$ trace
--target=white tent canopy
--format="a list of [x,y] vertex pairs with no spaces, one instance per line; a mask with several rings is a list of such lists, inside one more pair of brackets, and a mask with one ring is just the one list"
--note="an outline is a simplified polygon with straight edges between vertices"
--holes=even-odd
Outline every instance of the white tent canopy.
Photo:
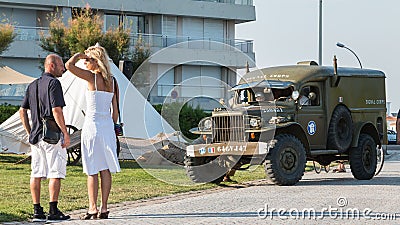
[[18,72],[7,66],[0,66],[0,84],[24,84],[31,83],[35,78],[28,76]]
[[[153,107],[140,93],[117,67],[117,66],[110,61],[111,70],[119,85],[120,97],[121,120],[124,124],[124,136],[144,139],[148,139],[153,137],[160,133],[174,133],[175,131],[159,114]],[[72,125],[80,129],[82,128],[84,117],[84,113],[86,109],[85,92],[87,89],[87,82],[73,75],[68,70],[60,80],[63,88],[66,104],[67,105],[64,109],[66,124]],[[78,62],[78,66],[84,67],[83,61]]]
[[[159,114],[114,64],[110,62],[112,72],[114,76],[118,81],[120,93],[120,100],[121,118],[124,125],[124,137],[143,139],[150,139],[157,136],[161,133],[168,134],[175,133],[175,131]],[[63,89],[66,106],[63,110],[66,124],[75,126],[76,128],[81,129],[84,121],[84,113],[86,109],[85,97],[85,93],[87,89],[87,82],[73,75],[68,70],[60,79]],[[29,150],[28,138],[23,128],[18,112],[0,125],[0,145],[3,151],[7,149],[8,152],[21,153],[27,153]],[[84,68],[83,61],[79,61],[77,65]]]

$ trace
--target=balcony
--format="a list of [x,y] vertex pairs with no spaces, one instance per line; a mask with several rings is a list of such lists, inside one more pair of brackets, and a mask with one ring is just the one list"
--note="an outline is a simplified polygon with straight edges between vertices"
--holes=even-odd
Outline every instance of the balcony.
[[41,35],[47,35],[48,33],[48,28],[46,27],[36,27],[20,26],[16,26],[15,25],[14,30],[16,34],[16,41],[39,41],[41,37]]
[[[173,45],[184,42],[188,42],[187,47],[191,49],[196,49],[198,48],[212,50],[220,50],[216,47],[211,44],[215,42],[224,44],[229,46],[233,46],[237,48],[241,51],[245,53],[249,53],[253,52],[253,40],[242,40],[238,39],[232,40],[227,39],[221,40],[222,39],[202,38],[188,37],[170,36],[154,34],[135,34],[131,36],[131,46],[135,46],[138,41],[140,40],[152,48],[158,48],[173,47]],[[194,45],[190,45],[190,41],[203,41],[204,45],[202,46]]]
[[[180,48],[184,47],[188,49],[214,50],[219,51],[236,51],[238,50],[248,55],[252,59],[254,60],[253,44],[253,40],[245,40],[237,39],[231,40],[227,39],[221,40],[216,39],[199,37],[200,38],[184,36],[170,36],[154,34],[131,34],[131,51],[140,39],[145,45],[150,47],[152,54],[163,48],[169,47],[173,48],[175,47]],[[10,50],[4,53],[3,56],[10,57],[15,57],[32,58],[43,57],[47,54],[39,47],[39,42],[42,35],[48,35],[48,28],[42,27],[15,26],[15,31],[17,35],[15,40],[12,44]],[[191,42],[194,41],[201,41],[201,43],[197,42]],[[178,44],[180,43],[186,43],[184,44]]]
[[48,28],[40,27],[14,26],[14,29],[16,36],[9,49],[1,55],[5,57],[28,58],[33,58],[35,59],[39,58],[43,58],[48,54],[39,46],[39,42],[42,34],[46,35],[48,32]]
[[244,53],[250,57],[254,62],[255,56],[253,49],[253,40],[233,39],[235,40],[225,39],[223,40],[219,39],[205,38],[201,37],[197,38],[196,37],[180,36],[170,36],[154,34],[132,34],[131,37],[131,47],[133,48],[140,41],[146,46],[150,47],[152,53],[156,52],[161,49],[166,47],[173,48],[180,48],[193,49],[222,51],[224,52],[228,51],[229,52],[239,51]]
[[213,2],[220,3],[234,4],[239,5],[248,5],[253,6],[253,0],[193,0],[196,1]]

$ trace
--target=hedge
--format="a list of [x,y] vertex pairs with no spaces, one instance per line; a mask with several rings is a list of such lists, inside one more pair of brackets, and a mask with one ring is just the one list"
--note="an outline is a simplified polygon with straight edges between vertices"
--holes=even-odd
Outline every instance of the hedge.
[[6,120],[16,112],[19,110],[19,106],[12,105],[5,103],[0,105],[0,124],[4,122]]

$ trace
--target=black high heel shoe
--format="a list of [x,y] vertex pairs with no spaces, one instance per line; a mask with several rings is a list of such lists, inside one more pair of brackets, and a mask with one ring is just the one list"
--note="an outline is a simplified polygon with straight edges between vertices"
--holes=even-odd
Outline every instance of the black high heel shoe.
[[88,212],[85,212],[87,213],[83,215],[79,218],[82,220],[84,220],[97,219],[98,215],[98,213],[94,213],[92,214]]
[[99,219],[108,219],[109,211],[103,213],[99,213]]

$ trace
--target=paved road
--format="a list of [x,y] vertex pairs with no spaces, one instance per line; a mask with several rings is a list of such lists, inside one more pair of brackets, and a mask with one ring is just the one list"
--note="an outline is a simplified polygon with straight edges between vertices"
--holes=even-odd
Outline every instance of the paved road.
[[[238,185],[234,187],[216,189],[189,193],[139,202],[121,204],[111,209],[110,220],[85,221],[77,220],[78,214],[84,211],[76,211],[72,213],[74,220],[58,224],[74,225],[79,224],[209,224],[400,224],[400,150],[395,153],[389,151],[392,155],[392,159],[386,163],[380,175],[369,181],[360,181],[353,178],[349,168],[347,173],[325,173],[317,174],[313,172],[306,173],[303,178],[297,185],[285,187],[271,185],[265,181],[261,181],[248,185]],[[308,219],[309,214],[312,219]]]

